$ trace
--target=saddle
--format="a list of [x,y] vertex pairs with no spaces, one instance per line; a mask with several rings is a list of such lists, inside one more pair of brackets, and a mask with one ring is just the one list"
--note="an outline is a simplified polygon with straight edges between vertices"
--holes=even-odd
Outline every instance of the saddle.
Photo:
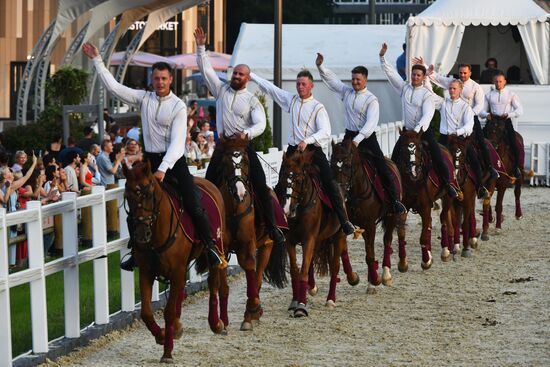
[[317,192],[318,192],[318,196],[321,201],[325,206],[331,210],[333,210],[334,209],[332,203],[330,199],[324,190],[318,177],[313,177],[312,180]]
[[[381,201],[389,200],[385,193],[382,182],[381,177],[377,172],[375,167],[372,163],[372,159],[375,155],[368,149],[361,149],[360,152],[362,156],[363,169],[367,175],[369,182],[373,185],[376,194]],[[396,166],[388,163],[392,162],[390,158],[385,158],[386,164],[388,167],[391,175],[390,179],[395,182],[399,182],[399,173]],[[401,199],[401,185],[395,185],[396,187],[397,198]]]
[[[454,164],[450,155],[449,154],[445,154],[446,150],[441,144],[438,144],[442,155],[443,161],[447,168],[449,173],[449,183],[456,189],[454,190],[461,191],[456,177],[455,172]],[[438,188],[441,186],[441,181],[434,168],[431,164],[428,176],[431,182]],[[424,154],[429,157],[431,162],[431,157],[429,156],[427,147],[425,144],[425,149],[423,149]]]
[[[194,243],[198,244],[202,241],[197,235],[196,230],[191,217],[187,211],[185,211],[181,201],[181,197],[176,187],[177,183],[175,179],[167,175],[162,185],[163,188],[169,196],[172,207],[178,215],[180,226],[187,238]],[[212,196],[203,188],[197,185],[194,192],[192,194],[196,195],[203,209],[206,211],[211,231],[214,238],[215,244],[218,248],[222,248],[222,243],[221,222],[222,224],[221,212]]]
[[[276,197],[273,192],[271,196],[273,210],[274,212],[275,223],[278,228],[288,230],[289,228],[284,211]],[[254,207],[262,209],[258,212],[263,213],[263,206],[261,201],[258,196],[253,193],[254,201]],[[255,215],[256,227],[260,226],[265,225],[265,218],[261,215]]]

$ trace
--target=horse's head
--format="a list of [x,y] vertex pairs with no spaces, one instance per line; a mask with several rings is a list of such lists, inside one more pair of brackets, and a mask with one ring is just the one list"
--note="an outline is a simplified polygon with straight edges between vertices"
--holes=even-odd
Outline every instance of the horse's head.
[[353,173],[354,166],[358,153],[351,139],[347,139],[337,144],[332,143],[331,168],[334,174],[334,178],[345,194],[346,201],[352,185]]
[[220,152],[222,156],[222,162],[221,166],[223,171],[223,176],[229,192],[238,203],[243,202],[247,194],[247,190],[249,175],[249,160],[247,152],[247,147],[250,142],[246,139],[237,138],[220,138],[219,145]]
[[466,138],[461,137],[454,135],[449,135],[447,139],[447,145],[452,158],[456,177],[465,176],[460,174],[461,170],[465,169],[466,156],[466,152],[468,145],[470,141],[470,137]]
[[303,152],[296,150],[291,156],[287,156],[285,160],[285,166],[287,174],[286,181],[287,182],[286,189],[284,211],[288,218],[295,218],[298,210],[302,202],[306,199],[308,193],[307,191],[312,189],[308,183],[311,182],[310,176],[317,174],[312,163],[313,151],[307,150]]
[[486,122],[485,129],[486,135],[489,141],[493,144],[494,148],[498,150],[499,145],[506,141],[506,136],[505,123],[502,121],[498,121],[492,120]]
[[399,141],[401,146],[399,148],[399,165],[403,167],[402,172],[412,181],[418,181],[423,179],[423,167],[424,169],[422,139],[421,141],[422,132],[418,133],[413,130],[400,130],[400,135],[401,137]]
[[145,246],[150,247],[153,235],[153,227],[159,215],[158,200],[155,194],[155,188],[158,184],[151,171],[151,167],[149,162],[137,161],[130,168],[123,164],[123,172],[126,179],[125,194],[125,198],[128,204],[129,210],[128,214],[133,224],[134,238],[137,246]]

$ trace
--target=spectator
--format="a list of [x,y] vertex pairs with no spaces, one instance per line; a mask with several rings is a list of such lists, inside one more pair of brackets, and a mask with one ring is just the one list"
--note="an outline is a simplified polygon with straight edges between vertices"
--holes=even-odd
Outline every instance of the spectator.
[[[120,143],[115,143],[113,146],[113,150],[109,155],[110,162],[114,164],[117,158],[116,158],[121,152],[124,153],[123,157],[123,161],[125,157],[125,148],[124,144]],[[120,164],[115,174],[115,179],[117,180],[125,177],[122,175],[122,164]]]
[[186,156],[188,164],[197,166],[200,165],[201,152],[198,146],[195,141],[194,142],[191,136],[190,132],[187,132],[186,143],[186,149],[185,149],[187,156]]
[[116,123],[112,116],[110,114],[108,108],[104,108],[103,111],[103,117],[105,129],[104,131],[109,132],[112,126]]
[[69,137],[67,141],[67,147],[60,151],[58,156],[55,160],[60,163],[63,168],[73,162],[72,161],[71,159],[68,159],[67,154],[70,152],[75,152],[79,155],[83,154],[83,150],[80,148],[76,146],[76,142],[74,138],[73,137]]
[[15,152],[15,162],[12,167],[12,171],[15,173],[21,173],[24,166],[27,161],[27,154],[22,150],[20,150]]
[[140,133],[141,135],[140,129],[138,126],[139,122],[137,118],[136,120],[132,122],[132,128],[128,130],[127,135],[126,133],[127,138],[129,138],[134,140],[137,142],[141,141],[140,140]]
[[406,80],[406,43],[403,43],[402,48],[403,48],[403,52],[396,60],[396,68],[399,74],[403,80]]
[[207,157],[207,153],[208,149],[207,143],[205,137],[202,133],[199,133],[197,136],[197,140],[196,142],[198,146],[201,153],[201,159]]
[[76,151],[71,151],[67,153],[66,158],[69,163],[65,168],[66,176],[67,174],[68,191],[79,192],[79,181],[78,179],[79,175],[76,170],[79,160],[80,160],[79,155]]
[[483,70],[480,77],[480,84],[492,84],[493,82],[493,77],[499,72],[498,68],[497,70],[498,64],[496,59],[491,57],[486,60],[485,64],[486,70]]
[[93,129],[90,127],[85,127],[83,130],[84,138],[79,141],[76,145],[76,146],[80,148],[85,152],[89,151],[91,145],[95,143],[95,139],[93,139]]
[[55,135],[54,135],[51,141],[46,148],[45,151],[51,155],[55,160],[59,162],[59,156],[60,152],[66,147],[62,144],[62,139],[61,135],[57,134]]
[[138,161],[142,159],[141,147],[139,143],[135,140],[130,138],[126,141],[125,148],[125,153],[126,163],[130,166],[132,166],[135,161]]
[[99,185],[101,180],[101,178],[97,165],[96,158],[99,154],[100,153],[100,149],[99,145],[93,143],[89,150],[91,162],[88,164],[88,168],[92,174],[92,183],[95,185]]
[[109,158],[110,153],[113,152],[113,146],[112,142],[108,140],[104,140],[102,143],[102,149],[101,153],[97,156],[96,160],[99,171],[101,175],[101,185],[115,184],[115,174],[120,166],[121,163],[124,158],[124,152],[120,152],[115,158],[114,165]]
[[210,158],[212,157],[213,152],[215,148],[216,143],[214,139],[214,133],[211,131],[209,131],[205,133],[207,149],[207,157]]
[[198,115],[197,117],[198,111],[198,103],[196,100],[192,100],[189,104],[187,117],[188,119],[188,129],[196,128],[197,127],[197,123]]
[[208,110],[209,115],[208,115],[210,127],[210,131],[213,131],[214,133],[214,140],[217,141],[218,141],[218,135],[216,123],[216,107],[214,106],[210,106],[209,105]]
[[206,133],[209,132],[210,132],[210,123],[207,121],[206,121],[202,123],[200,129],[200,133],[202,133],[206,138]]
[[60,188],[61,182],[60,173],[60,169],[57,164],[52,164],[47,166],[45,171],[45,175],[46,181],[44,184],[44,190],[46,194],[50,199],[50,201],[57,201],[60,199],[62,190]]
[[[86,152],[82,158],[81,156],[81,163],[79,179],[80,187],[83,189],[91,189],[93,185],[93,175],[89,167],[92,162],[92,153]],[[99,178],[100,180],[99,171],[98,173]]]

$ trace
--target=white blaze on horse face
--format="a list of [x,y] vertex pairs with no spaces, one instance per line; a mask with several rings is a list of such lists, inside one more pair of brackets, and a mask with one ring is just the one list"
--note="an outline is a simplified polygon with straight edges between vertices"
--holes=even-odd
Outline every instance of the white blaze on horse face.
[[287,216],[289,215],[290,211],[290,203],[292,195],[293,190],[292,187],[292,180],[289,176],[289,178],[287,178],[287,191],[286,189],[287,198],[285,201],[284,211]]
[[411,164],[411,173],[413,177],[416,177],[417,173],[416,175],[416,145],[413,143],[409,143],[408,147],[409,155],[409,160]]
[[[235,186],[236,186],[237,194],[239,198],[240,201],[243,201],[246,194],[246,189],[242,181],[241,180],[237,180]],[[236,177],[240,177],[241,175],[241,169],[239,168],[242,160],[242,155],[239,154],[238,156],[233,156],[232,159],[235,169],[234,173]]]
[[461,149],[459,148],[457,148],[455,155],[455,176],[458,176],[459,166],[460,157],[462,153]]
[[336,165],[338,168],[342,168],[343,164],[343,161],[338,161],[336,164]]

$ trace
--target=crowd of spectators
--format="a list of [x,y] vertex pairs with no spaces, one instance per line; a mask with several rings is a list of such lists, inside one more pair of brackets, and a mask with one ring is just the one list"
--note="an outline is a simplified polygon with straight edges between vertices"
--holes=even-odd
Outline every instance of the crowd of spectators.
[[188,165],[193,165],[199,168],[204,168],[211,157],[215,147],[217,139],[215,107],[211,106],[208,107],[208,113],[205,113],[204,108],[198,105],[198,101],[191,101],[188,107],[188,132],[186,140],[186,148]]

